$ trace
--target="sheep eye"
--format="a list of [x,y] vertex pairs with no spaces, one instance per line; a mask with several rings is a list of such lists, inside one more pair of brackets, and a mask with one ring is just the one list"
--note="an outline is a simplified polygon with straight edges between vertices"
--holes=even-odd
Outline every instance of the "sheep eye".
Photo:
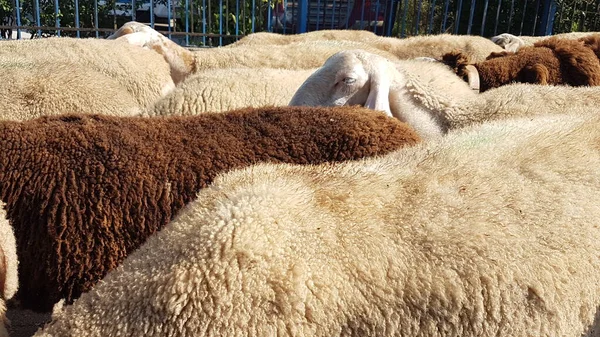
[[346,84],[352,84],[356,82],[356,79],[355,78],[347,77],[343,79],[343,82]]

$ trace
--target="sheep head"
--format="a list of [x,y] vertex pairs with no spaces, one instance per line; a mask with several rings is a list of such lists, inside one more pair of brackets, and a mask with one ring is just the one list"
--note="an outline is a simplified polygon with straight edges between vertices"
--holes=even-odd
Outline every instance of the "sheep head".
[[477,69],[471,64],[471,60],[470,56],[462,53],[458,51],[454,51],[446,54],[442,56],[442,62],[449,66],[457,75],[463,79],[468,82],[470,88],[478,92],[480,91],[480,84],[479,75]]
[[383,57],[359,50],[348,50],[339,52],[330,57],[327,61],[302,84],[293,97],[289,105],[294,106],[304,105],[309,106],[328,106],[361,105],[371,109],[383,111],[392,117],[389,100],[391,80],[395,69],[392,62]]
[[173,82],[177,84],[181,82],[189,75],[196,72],[196,61],[192,52],[180,46],[161,33],[142,23],[132,21],[126,23],[113,34],[107,38],[125,42],[134,45],[153,50],[162,55],[166,62],[170,65]]

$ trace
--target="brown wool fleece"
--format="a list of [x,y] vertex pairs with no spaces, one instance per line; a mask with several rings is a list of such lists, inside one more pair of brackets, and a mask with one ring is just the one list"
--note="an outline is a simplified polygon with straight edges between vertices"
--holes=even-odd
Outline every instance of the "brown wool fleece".
[[0,196],[7,204],[7,214],[14,228],[18,246],[20,287],[17,297],[25,308],[45,311],[63,297],[70,302],[89,289],[151,235],[169,222],[173,216],[219,173],[261,162],[311,164],[342,161],[383,154],[419,142],[418,136],[409,126],[382,113],[358,107],[317,108],[311,107],[269,107],[257,109],[244,109],[221,114],[148,118],[83,115],[48,116],[24,122],[4,122],[0,124]]
[[[516,53],[491,53],[487,60],[474,64],[479,73],[481,92],[504,85],[515,82],[553,85],[592,86],[600,85],[600,66],[598,46],[600,37],[596,36],[592,36],[577,40],[572,40],[556,38],[549,38],[536,43],[532,46],[519,49]],[[458,53],[444,54],[444,61],[454,69],[459,76],[465,76],[464,68],[469,62],[468,58]]]

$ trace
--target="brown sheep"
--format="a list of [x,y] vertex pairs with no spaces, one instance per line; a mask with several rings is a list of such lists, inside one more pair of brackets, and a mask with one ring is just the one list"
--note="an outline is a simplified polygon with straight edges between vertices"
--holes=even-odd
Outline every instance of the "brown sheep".
[[170,221],[174,215],[219,173],[261,162],[309,164],[344,161],[386,153],[418,141],[418,136],[408,125],[381,113],[358,107],[317,108],[303,107],[268,107],[256,109],[243,109],[220,114],[147,118],[81,115],[47,116],[24,122],[0,122],[0,198],[7,203],[7,214],[14,227],[19,257],[20,288],[17,297],[23,308],[45,311],[62,298],[70,302],[89,289],[150,236]]
[[[472,64],[478,74],[480,92],[514,82],[530,83],[548,85],[595,86],[600,84],[600,62],[598,57],[600,40],[600,34],[576,40],[571,40],[556,38],[550,38],[537,42],[531,47],[523,47],[515,53],[509,52],[493,53],[488,56],[487,60],[479,63]],[[472,84],[472,78],[477,79],[473,74],[469,73],[470,59],[458,51],[444,55],[443,60],[456,71],[458,75],[464,78],[469,76],[469,83]]]

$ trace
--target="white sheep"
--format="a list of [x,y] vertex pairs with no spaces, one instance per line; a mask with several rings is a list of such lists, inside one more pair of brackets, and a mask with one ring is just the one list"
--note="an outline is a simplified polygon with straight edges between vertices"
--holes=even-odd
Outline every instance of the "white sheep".
[[302,42],[320,40],[344,40],[360,42],[367,42],[372,39],[376,39],[378,37],[373,32],[365,30],[318,30],[299,34],[291,34],[287,35],[268,32],[258,32],[247,35],[234,43],[227,46],[228,47],[237,47],[243,45],[283,45],[296,42]]
[[154,116],[161,115],[192,115],[209,112],[222,112],[245,107],[280,106],[288,105],[289,101],[300,86],[316,69],[304,70],[296,70],[261,68],[254,69],[244,68],[226,68],[203,71],[191,76],[165,97],[159,100],[152,108],[147,110],[144,115]]
[[[132,45],[121,40],[117,41],[91,38],[83,39],[60,37],[54,38],[12,41],[3,42],[0,51],[0,68],[9,67],[16,62],[22,62],[27,65],[23,71],[25,76],[35,76],[35,71],[38,67],[48,69],[53,65],[58,66],[67,63],[72,65],[73,73],[90,70],[101,73],[119,83],[129,95],[134,98],[140,108],[145,108],[150,106],[158,99],[174,89],[175,85],[171,77],[169,66],[160,56],[153,52]],[[102,90],[95,85],[94,78],[88,78],[89,86],[86,90]],[[68,92],[70,88],[63,85],[59,88]],[[70,93],[74,95],[79,95],[79,90]],[[112,98],[106,97],[107,101]]]
[[142,111],[136,98],[127,91],[118,80],[82,65],[65,62],[50,62],[46,63],[34,62],[18,58],[11,59],[5,57],[0,59],[0,83],[8,83],[0,92],[0,120],[26,120],[45,115],[72,113],[116,115],[124,116],[131,115],[139,115]]
[[503,48],[486,38],[480,36],[458,35],[445,34],[416,36],[405,38],[381,37],[367,31],[345,30],[327,30],[323,31],[317,31],[301,34],[284,35],[264,32],[251,34],[229,46],[252,45],[257,46],[266,44],[275,45],[282,45],[304,41],[335,40],[346,40],[364,43],[376,48],[389,52],[400,59],[411,59],[419,57],[428,57],[440,60],[444,54],[458,50],[467,55],[477,62],[485,60],[493,52],[502,52]]
[[0,201],[0,337],[9,337],[7,329],[9,322],[6,316],[6,300],[11,299],[18,289],[18,260],[16,250],[16,242],[12,227],[6,217],[5,204]]
[[396,59],[395,55],[363,43],[340,40],[314,41],[298,42],[285,45],[268,45],[208,48],[191,51],[178,45],[146,25],[136,22],[129,22],[118,30],[111,38],[125,40],[132,44],[154,50],[161,54],[171,66],[171,73],[176,83],[181,82],[190,75],[203,70],[225,68],[278,68],[294,70],[303,69],[310,69],[318,67],[330,56],[341,50],[363,49],[375,54],[391,59]]
[[600,120],[573,116],[549,116],[488,123],[379,158],[334,165],[305,166],[261,165],[221,175],[166,227],[151,238],[100,283],[71,306],[56,307],[52,322],[34,336],[181,336],[396,336],[413,337],[479,336],[599,336],[597,316],[600,305],[600,206]]
[[546,113],[560,113],[569,106],[587,107],[600,105],[600,89],[587,87],[545,86],[522,84],[515,84],[493,89],[480,94],[473,90],[448,67],[440,63],[417,60],[405,60],[393,62],[360,50],[340,52],[329,59],[303,83],[290,102],[290,105],[323,106],[362,105],[372,109],[383,111],[409,124],[425,139],[429,139],[441,136],[451,129],[458,128],[471,124],[497,119]]
[[569,33],[565,33],[548,36],[518,36],[508,33],[503,33],[498,35],[491,38],[491,42],[492,41],[505,50],[511,52],[515,52],[519,49],[524,46],[533,46],[533,44],[539,41],[552,37],[558,37],[566,39],[573,39],[573,40],[589,36],[590,35],[599,34],[600,32],[571,32]]

